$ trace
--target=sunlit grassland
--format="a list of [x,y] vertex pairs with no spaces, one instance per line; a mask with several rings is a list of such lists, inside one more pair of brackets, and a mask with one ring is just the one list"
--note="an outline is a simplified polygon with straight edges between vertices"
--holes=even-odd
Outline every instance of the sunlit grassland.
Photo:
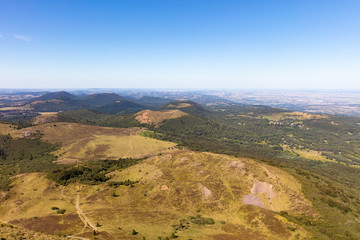
[[[295,179],[285,172],[276,168],[247,159],[215,154],[186,151],[173,151],[157,156],[151,157],[126,169],[113,172],[107,175],[113,177],[108,181],[140,181],[130,186],[113,187],[107,182],[96,185],[89,185],[70,183],[64,188],[46,178],[43,173],[32,173],[18,176],[9,193],[9,197],[1,205],[0,214],[5,215],[4,219],[26,227],[38,228],[46,223],[59,228],[61,234],[73,234],[84,237],[93,237],[93,231],[88,228],[82,233],[83,222],[76,216],[75,199],[79,193],[81,209],[93,224],[100,223],[98,239],[141,239],[144,235],[148,240],[169,237],[175,232],[179,239],[255,239],[307,239],[309,235],[303,228],[287,221],[284,217],[272,212],[286,211],[295,215],[303,214],[316,215],[310,204],[301,193],[301,185]],[[264,203],[265,209],[243,204],[242,198],[251,193],[254,182],[266,182],[273,185],[276,196],[271,207],[265,193],[255,193]],[[213,219],[216,224],[201,225],[190,222],[189,217],[197,215]],[[60,215],[50,208],[55,207],[66,209],[66,213]],[[175,229],[182,219],[187,228]],[[137,231],[138,235],[132,235],[133,228]],[[206,194],[205,187],[211,194]]]
[[141,133],[145,130],[138,128],[114,128],[85,125],[73,123],[64,123],[58,122],[56,123],[49,123],[30,127],[15,131],[6,125],[1,125],[4,130],[8,128],[8,132],[12,131],[12,136],[21,137],[28,133],[37,133],[41,134],[43,140],[60,145],[59,149],[53,153],[58,156],[58,163],[72,163],[95,160],[116,159],[130,157],[136,158],[161,153],[176,146],[176,144],[171,142],[163,141],[141,136]]

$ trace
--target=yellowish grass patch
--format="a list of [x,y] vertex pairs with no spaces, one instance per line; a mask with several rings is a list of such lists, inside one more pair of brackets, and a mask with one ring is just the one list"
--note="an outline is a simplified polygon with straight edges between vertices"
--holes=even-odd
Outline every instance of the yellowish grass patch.
[[145,110],[135,114],[137,115],[135,119],[141,123],[146,124],[152,124],[156,125],[160,123],[165,120],[170,119],[177,118],[188,115],[188,114],[183,112],[179,110],[169,110],[159,111]]
[[314,114],[299,112],[285,112],[281,113],[276,113],[268,115],[263,115],[263,118],[265,118],[271,121],[279,121],[287,119],[297,120],[297,121],[301,120],[318,119],[324,118],[328,117],[326,115]]
[[290,147],[286,145],[281,145],[285,151],[287,151],[295,153],[301,156],[302,157],[323,162],[336,162],[335,160],[331,160],[322,155],[321,156],[321,152],[313,150],[307,149],[308,150],[294,149],[290,149]]
[[13,136],[14,135],[19,131],[13,128],[16,127],[16,126],[9,124],[0,123],[0,135],[5,135],[9,134]]

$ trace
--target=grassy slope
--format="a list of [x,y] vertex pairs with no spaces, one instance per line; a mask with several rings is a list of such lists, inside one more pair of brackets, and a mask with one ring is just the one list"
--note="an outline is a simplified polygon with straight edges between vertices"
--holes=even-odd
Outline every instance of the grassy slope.
[[[187,116],[181,118],[168,120],[155,131],[161,134],[156,137],[177,142],[186,147],[200,151],[207,151],[249,157],[284,169],[301,181],[304,193],[321,215],[321,219],[310,219],[306,217],[295,218],[291,216],[286,216],[291,220],[297,222],[313,233],[316,239],[360,239],[358,224],[360,197],[358,190],[359,174],[359,169],[354,167],[358,164],[359,124],[359,119],[336,116],[328,116],[324,118],[317,116],[303,116],[296,120],[298,114],[286,113],[282,110],[269,108],[261,107],[249,107],[225,109],[218,109],[217,113],[207,114],[210,119],[198,119]],[[266,117],[272,116],[277,113],[277,120],[281,121],[281,125],[272,125]],[[290,152],[280,150],[277,145],[288,144]],[[296,125],[290,125],[295,121]]]
[[17,132],[16,127],[15,125],[10,124],[0,123],[0,135],[15,134]]
[[[1,215],[1,221],[10,222],[16,225],[21,225],[26,228],[34,231],[43,232],[47,234],[56,235],[65,231],[68,233],[75,233],[81,230],[82,226],[83,226],[81,221],[77,216],[74,205],[71,201],[65,198],[61,195],[61,187],[46,178],[44,173],[26,173],[18,176],[16,180],[13,184],[13,188],[3,197],[0,209]],[[66,215],[56,214],[56,212],[50,208],[54,206],[58,207],[62,209],[66,209]]]
[[74,123],[62,123],[49,123],[22,129],[13,134],[18,137],[22,136],[27,132],[35,133],[36,132],[43,134],[42,139],[52,143],[61,144],[61,147],[55,153],[59,158],[57,162],[64,163],[71,163],[92,160],[113,159],[117,159],[121,157],[140,157],[147,155],[156,154],[165,151],[169,148],[173,148],[176,144],[164,141],[144,137],[136,134],[143,132],[141,128],[129,128],[125,129],[117,128],[110,128],[78,124]]
[[86,161],[97,160],[114,159],[130,157],[134,157],[136,158],[159,153],[160,152],[166,151],[170,148],[173,148],[176,144],[169,142],[143,137],[138,135],[120,136],[113,135],[111,136],[95,135],[92,137],[78,142],[72,143],[61,148],[54,153],[59,156],[59,160],[56,162],[63,163],[79,162]]
[[[38,231],[42,228],[49,234],[57,230],[63,234],[76,234],[85,237],[93,237],[93,231],[88,227],[82,232],[83,224],[76,214],[75,204],[77,193],[80,199],[79,206],[93,224],[100,223],[98,239],[141,239],[144,235],[148,240],[169,236],[175,231],[173,225],[178,225],[181,219],[189,221],[188,217],[198,215],[215,219],[215,225],[198,225],[190,222],[188,229],[177,230],[178,239],[307,239],[308,235],[304,230],[277,214],[272,213],[271,209],[278,211],[284,210],[295,215],[307,214],[316,215],[310,204],[301,193],[301,186],[296,180],[284,171],[247,159],[242,159],[221,155],[188,151],[177,151],[146,159],[141,163],[124,170],[111,173],[112,181],[139,180],[133,187],[127,186],[111,187],[106,183],[98,185],[83,185],[71,184],[63,188],[50,181],[41,173],[20,175],[14,183],[14,187],[2,201],[0,212],[4,220]],[[265,209],[242,204],[242,197],[249,195],[254,182],[266,182],[273,185],[276,196],[271,207],[266,193],[255,194],[264,202]],[[54,206],[67,210],[64,215],[59,215],[50,208]],[[140,233],[134,236],[130,234],[133,229]],[[117,197],[112,196],[114,192]]]
[[288,119],[301,121],[302,120],[318,119],[325,118],[328,116],[326,115],[313,114],[298,112],[282,112],[284,113],[279,113],[267,114],[260,116],[271,121],[275,121],[288,120]]
[[50,122],[56,122],[58,119],[58,112],[39,112],[40,115],[32,119],[32,123],[36,125],[37,124],[42,124]]

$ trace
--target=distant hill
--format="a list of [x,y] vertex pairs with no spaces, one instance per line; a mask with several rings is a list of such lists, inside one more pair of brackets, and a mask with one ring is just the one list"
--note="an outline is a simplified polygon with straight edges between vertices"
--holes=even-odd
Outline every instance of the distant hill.
[[210,113],[211,112],[199,104],[195,102],[187,100],[179,100],[177,101],[169,102],[162,107],[162,110],[172,110],[177,109],[189,114],[190,114],[203,117]]
[[38,112],[55,112],[69,110],[81,109],[83,107],[78,104],[78,101],[75,100],[65,96],[59,96],[58,98],[54,99],[33,101],[26,105],[29,107],[33,109]]
[[147,107],[138,103],[132,101],[124,100],[120,100],[105,105],[97,108],[95,109],[103,113],[114,114],[116,114],[135,113],[142,110],[145,110]]
[[31,99],[31,102],[38,101],[42,101],[40,100],[46,101],[56,99],[63,99],[64,97],[67,98],[71,99],[75,99],[78,97],[65,91],[60,91],[58,92],[48,93],[36,98]]
[[138,99],[135,101],[143,105],[149,106],[155,108],[160,108],[164,105],[175,100],[171,99],[158,97],[144,96],[139,99]]
[[82,97],[79,97],[69,93],[63,91],[61,92],[49,93],[34,99],[26,105],[26,106],[39,112],[50,112],[86,109],[99,111],[103,113],[115,114],[122,113],[135,113],[142,110],[148,108],[139,103],[127,100],[123,97],[117,94],[113,93],[107,93],[93,94]]
[[219,97],[220,96],[211,95],[207,95],[201,94],[201,95],[194,97],[192,100],[200,104],[207,106],[213,106],[211,105],[220,106],[226,106],[236,105],[240,104],[233,101]]
[[38,112],[54,112],[68,110],[79,109],[81,108],[76,100],[78,97],[74,95],[64,91],[60,91],[58,92],[48,93],[36,98],[31,99],[25,106],[26,107],[30,108]]
[[125,100],[125,98],[117,94],[113,93],[101,93],[99,94],[93,94],[80,98],[79,101],[82,105],[91,106],[100,106],[105,105],[111,103],[115,101],[121,100]]

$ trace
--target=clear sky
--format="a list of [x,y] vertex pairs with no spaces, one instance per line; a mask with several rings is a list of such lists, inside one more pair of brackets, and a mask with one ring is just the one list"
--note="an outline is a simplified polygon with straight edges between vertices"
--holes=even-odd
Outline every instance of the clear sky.
[[296,88],[307,89],[360,89],[360,0],[354,0],[262,0],[142,0],[46,0],[42,1],[22,0],[0,0],[0,88],[178,88],[241,88],[280,89]]

